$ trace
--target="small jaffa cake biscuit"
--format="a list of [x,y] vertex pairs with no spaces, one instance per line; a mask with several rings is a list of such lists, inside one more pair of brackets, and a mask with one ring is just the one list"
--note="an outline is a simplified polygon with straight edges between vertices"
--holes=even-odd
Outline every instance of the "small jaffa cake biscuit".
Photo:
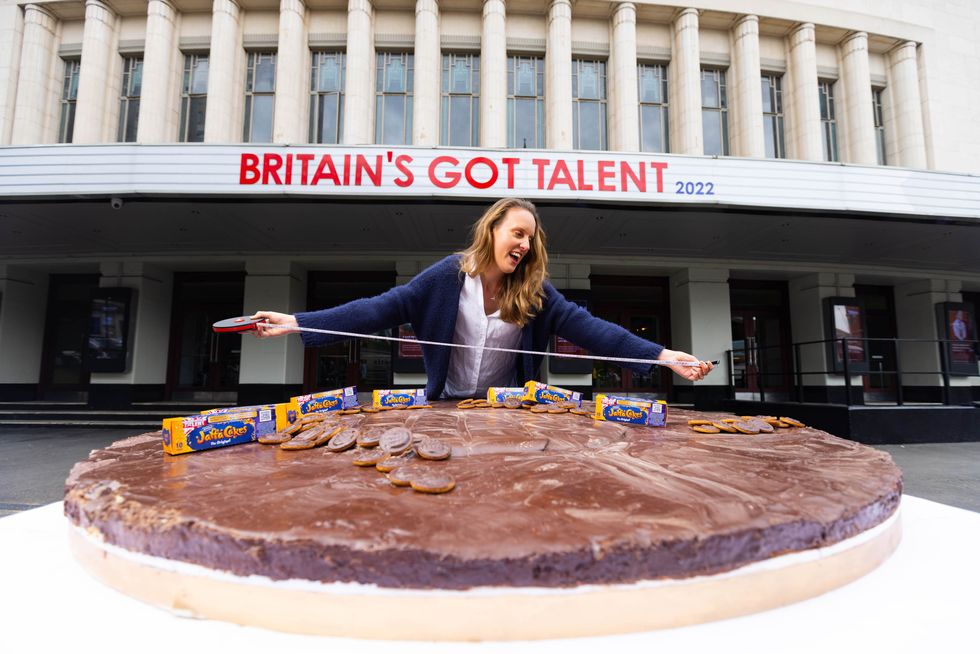
[[326,449],[332,452],[341,452],[351,448],[355,445],[357,438],[357,432],[351,428],[346,428],[333,436],[326,445]]
[[753,418],[742,422],[749,424],[757,428],[760,433],[773,433],[775,429],[773,425],[759,418]]
[[425,474],[426,466],[418,464],[399,465],[388,473],[388,479],[391,484],[395,486],[404,487],[410,486],[413,479],[418,476]]
[[714,426],[709,424],[699,425],[690,426],[690,429],[698,433],[709,434],[715,434],[720,433],[721,430]]
[[399,455],[411,449],[413,444],[413,438],[412,434],[407,428],[400,426],[396,426],[382,433],[379,438],[378,445],[383,451],[393,455]]
[[711,422],[709,426],[712,426],[718,429],[719,431],[727,433],[738,433],[738,430],[729,423],[719,421]]
[[385,473],[390,473],[398,467],[418,460],[413,450],[406,453],[398,455],[389,455],[377,463],[375,467],[379,471]]
[[262,444],[281,444],[293,438],[294,435],[285,430],[276,432],[258,437],[258,442]]
[[361,467],[374,467],[379,462],[388,457],[390,455],[379,448],[359,448],[355,451],[355,455],[352,461],[353,465]]
[[743,420],[739,420],[729,424],[741,433],[749,435],[755,435],[761,431],[756,424]]
[[456,485],[455,479],[450,475],[441,471],[431,470],[425,470],[425,471],[413,477],[410,483],[411,488],[418,492],[433,494],[445,493],[454,489]]
[[444,460],[449,458],[452,450],[451,446],[443,441],[432,438],[425,438],[416,445],[415,450],[416,454],[423,459],[432,460]]
[[360,433],[357,438],[357,446],[364,448],[370,448],[377,447],[379,444],[382,432],[377,429],[373,429],[371,430],[366,430]]
[[311,449],[327,442],[336,434],[342,430],[342,426],[331,427],[325,426],[320,426],[313,429],[307,430],[301,433],[290,440],[280,444],[280,448],[284,450],[296,450]]
[[801,428],[806,426],[805,424],[795,419],[781,416],[779,419],[782,422],[792,427],[796,427]]

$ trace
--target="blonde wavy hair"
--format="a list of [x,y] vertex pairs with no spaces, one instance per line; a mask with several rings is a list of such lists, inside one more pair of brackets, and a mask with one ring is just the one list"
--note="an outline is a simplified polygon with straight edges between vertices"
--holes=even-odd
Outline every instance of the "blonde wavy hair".
[[548,277],[547,268],[548,260],[545,233],[535,206],[530,201],[514,198],[502,198],[489,207],[471,229],[471,245],[461,252],[461,272],[471,276],[482,274],[494,261],[494,230],[505,217],[507,212],[513,208],[526,209],[534,218],[536,227],[535,234],[530,240],[530,248],[513,273],[505,274],[501,285],[499,302],[502,320],[522,327],[535,316],[542,306],[544,297],[543,283]]

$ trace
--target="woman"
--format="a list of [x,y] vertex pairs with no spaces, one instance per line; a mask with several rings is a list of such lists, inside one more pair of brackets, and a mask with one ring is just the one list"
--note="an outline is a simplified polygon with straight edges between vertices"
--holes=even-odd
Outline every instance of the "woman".
[[[373,298],[360,299],[332,309],[291,315],[262,310],[251,317],[262,318],[277,327],[260,326],[255,335],[262,338],[293,332],[302,327],[368,334],[410,322],[418,339],[423,340],[544,352],[553,335],[558,335],[597,355],[654,360],[698,362],[698,366],[669,366],[679,375],[690,380],[701,380],[712,368],[711,363],[639,338],[619,326],[595,317],[576,304],[568,301],[547,281],[547,257],[544,230],[533,203],[508,197],[495,202],[474,225],[471,246],[432,265],[406,284]],[[482,396],[490,386],[515,386],[535,378],[543,357],[539,355],[503,353],[488,350],[421,345],[428,379],[428,398]],[[325,345],[345,338],[301,331],[306,347]],[[649,373],[650,365],[627,364],[640,373]]]

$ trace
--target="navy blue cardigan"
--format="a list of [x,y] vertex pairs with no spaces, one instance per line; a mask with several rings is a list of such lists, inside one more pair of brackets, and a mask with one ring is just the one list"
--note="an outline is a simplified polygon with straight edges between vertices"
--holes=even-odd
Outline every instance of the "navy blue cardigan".
[[[418,339],[452,343],[458,311],[459,298],[464,281],[459,255],[451,255],[429,267],[405,285],[395,287],[376,297],[359,299],[334,308],[296,314],[298,326],[368,334],[410,322]],[[655,360],[664,347],[638,337],[619,326],[595,317],[578,305],[567,300],[549,283],[544,283],[545,297],[542,308],[522,329],[520,350],[546,351],[553,335],[558,335],[597,355]],[[422,345],[423,360],[428,377],[427,395],[430,399],[442,396],[447,378],[451,348],[429,345]],[[541,355],[517,355],[512,383],[521,385],[535,377],[543,359]],[[343,337],[306,332],[300,332],[306,347],[320,346],[340,341]],[[630,368],[645,373],[651,369],[651,365],[625,364]]]

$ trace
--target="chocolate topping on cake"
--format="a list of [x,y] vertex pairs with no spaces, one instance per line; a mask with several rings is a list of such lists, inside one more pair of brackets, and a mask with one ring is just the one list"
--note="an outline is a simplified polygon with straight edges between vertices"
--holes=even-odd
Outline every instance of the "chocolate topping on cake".
[[362,418],[360,431],[404,426],[417,437],[435,438],[452,446],[452,459],[426,464],[440,467],[459,484],[450,494],[429,495],[391,486],[382,473],[351,465],[353,452],[287,451],[254,443],[177,456],[162,453],[160,432],[129,438],[95,452],[74,467],[66,483],[65,512],[74,524],[100,532],[108,542],[127,549],[245,575],[366,583],[392,587],[465,589],[477,586],[564,586],[710,574],[780,554],[833,544],[882,522],[898,508],[902,475],[886,453],[809,428],[780,429],[771,434],[694,434],[687,426],[688,418],[722,419],[723,414],[699,414],[671,408],[666,429],[587,420],[569,414],[458,410],[450,403],[437,403],[433,410],[338,417],[339,425]]

